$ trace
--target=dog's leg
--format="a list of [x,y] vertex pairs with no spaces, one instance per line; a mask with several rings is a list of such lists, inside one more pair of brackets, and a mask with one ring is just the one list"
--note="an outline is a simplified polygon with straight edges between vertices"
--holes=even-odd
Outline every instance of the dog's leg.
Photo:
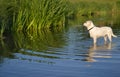
[[104,42],[106,45],[107,41],[107,36],[104,36]]
[[108,36],[109,41],[112,42],[112,35],[110,33]]
[[97,40],[97,38],[95,36],[93,39],[94,46],[96,44]]

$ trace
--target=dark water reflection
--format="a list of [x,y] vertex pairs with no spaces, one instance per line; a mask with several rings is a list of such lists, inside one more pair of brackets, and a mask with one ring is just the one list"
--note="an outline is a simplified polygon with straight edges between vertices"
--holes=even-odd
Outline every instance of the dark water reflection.
[[[53,32],[51,31],[43,31],[38,34],[40,35],[35,34],[37,35],[25,34],[21,33],[17,34],[9,35],[8,36],[5,40],[1,40],[1,60],[3,56],[3,60],[5,57],[15,59],[25,60],[41,62],[45,62],[47,61],[36,60],[35,61],[32,57],[48,58],[53,59],[59,59],[60,57],[55,55],[51,55],[54,54],[58,53],[54,51],[49,51],[49,49],[54,48],[60,48],[64,46],[65,46],[65,44],[64,31]],[[27,58],[26,56],[32,56],[30,57],[32,58]]]
[[36,35],[19,33],[20,34],[7,35],[7,37],[3,40],[1,40],[0,47],[0,77],[22,77],[20,76],[27,77],[89,77],[119,77],[120,67],[120,51],[119,53],[120,47],[120,33],[119,28],[113,27],[113,29],[114,33],[119,37],[117,38],[113,38],[113,42],[111,43],[104,44],[102,37],[98,40],[98,44],[93,46],[92,43],[92,39],[89,38],[88,34],[84,28],[80,25],[74,25],[67,29],[55,31],[42,31]]

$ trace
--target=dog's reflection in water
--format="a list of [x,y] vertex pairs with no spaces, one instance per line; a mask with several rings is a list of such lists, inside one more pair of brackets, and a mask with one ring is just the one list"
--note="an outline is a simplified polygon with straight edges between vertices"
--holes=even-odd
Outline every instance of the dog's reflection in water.
[[110,43],[102,45],[99,46],[95,44],[88,49],[88,54],[85,56],[87,56],[84,60],[84,61],[91,62],[96,62],[97,60],[95,59],[100,58],[111,58],[111,56],[110,51],[112,47],[112,44]]

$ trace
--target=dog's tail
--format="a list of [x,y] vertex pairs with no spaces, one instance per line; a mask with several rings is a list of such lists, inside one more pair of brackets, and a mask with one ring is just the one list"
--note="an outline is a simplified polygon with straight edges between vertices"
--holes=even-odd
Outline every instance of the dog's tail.
[[111,31],[110,31],[112,36],[114,37],[118,37],[115,35],[114,36],[113,30],[112,32],[112,28]]
[[118,37],[117,36],[112,33],[113,38],[114,37]]

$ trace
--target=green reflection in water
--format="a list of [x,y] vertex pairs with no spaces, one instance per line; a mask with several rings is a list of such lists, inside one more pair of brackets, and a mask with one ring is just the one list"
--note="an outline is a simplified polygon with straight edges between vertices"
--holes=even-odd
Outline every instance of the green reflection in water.
[[[1,40],[0,50],[2,51],[0,53],[1,57],[0,61],[1,61],[5,58],[9,58],[16,59],[25,60],[38,62],[53,63],[45,60],[40,60],[41,58],[46,59],[44,58],[49,59],[60,59],[60,57],[53,54],[57,54],[57,52],[53,51],[52,51],[49,49],[56,48],[60,48],[64,46],[65,46],[66,42],[65,44],[64,30],[53,31],[47,30],[46,31],[42,31],[37,34],[27,33],[28,34],[21,33],[17,33],[10,35],[9,35],[5,38],[7,39]],[[32,57],[37,57],[37,59],[32,59]],[[32,56],[28,58],[27,56]]]

